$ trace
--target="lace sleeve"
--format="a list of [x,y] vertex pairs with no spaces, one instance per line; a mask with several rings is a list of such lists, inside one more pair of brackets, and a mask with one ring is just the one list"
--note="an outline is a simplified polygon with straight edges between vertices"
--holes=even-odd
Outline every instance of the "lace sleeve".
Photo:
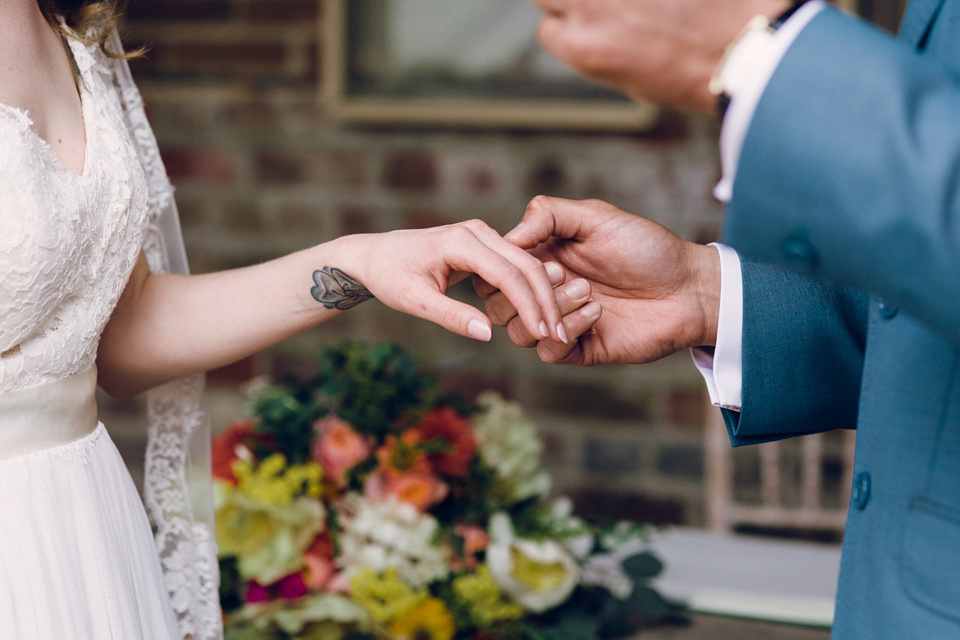
[[[148,393],[148,436],[145,465],[144,498],[148,514],[155,529],[155,538],[167,586],[184,640],[220,640],[223,635],[218,595],[219,578],[214,534],[210,463],[210,428],[201,404],[205,377],[199,375],[172,382]],[[187,262],[172,188],[166,174],[154,135],[145,115],[141,98],[124,60],[108,60],[104,55],[104,63],[113,66],[113,76],[149,187],[148,224],[143,249],[151,271],[188,273]],[[108,44],[115,53],[123,50],[119,35],[114,31]]]

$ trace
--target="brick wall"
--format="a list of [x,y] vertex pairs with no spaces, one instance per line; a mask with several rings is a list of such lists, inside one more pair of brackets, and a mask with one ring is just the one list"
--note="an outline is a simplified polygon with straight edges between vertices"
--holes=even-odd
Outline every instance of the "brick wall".
[[[667,112],[652,131],[643,135],[536,132],[417,130],[346,127],[330,119],[320,98],[323,0],[135,0],[123,28],[128,44],[150,43],[150,54],[132,65],[176,190],[193,270],[206,271],[253,263],[349,233],[427,226],[480,217],[502,232],[511,228],[532,196],[541,193],[570,197],[598,197],[661,222],[687,238],[709,242],[718,236],[722,212],[709,193],[719,174],[716,146],[717,124],[712,119]],[[370,302],[305,335],[211,377],[215,421],[220,424],[243,411],[234,387],[252,374],[304,369],[317,343],[352,336],[371,341],[396,340],[417,354],[451,386],[469,392],[492,386],[523,402],[542,428],[548,447],[547,462],[559,490],[573,495],[584,513],[614,514],[664,522],[703,522],[703,386],[686,353],[646,367],[613,367],[582,370],[544,365],[530,351],[515,349],[501,332],[489,345],[476,344]]]

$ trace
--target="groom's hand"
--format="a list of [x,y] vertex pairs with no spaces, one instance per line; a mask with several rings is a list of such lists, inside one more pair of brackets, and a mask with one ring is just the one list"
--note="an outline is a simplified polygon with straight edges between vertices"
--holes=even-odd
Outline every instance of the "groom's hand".
[[[593,365],[607,363],[637,363],[653,361],[687,347],[715,344],[720,282],[718,253],[714,248],[687,242],[660,225],[598,200],[575,201],[539,196],[531,201],[520,224],[505,237],[548,264],[554,262],[562,266],[563,274],[552,273],[570,343],[560,344],[535,339],[518,321],[514,307],[504,295],[485,282],[474,280],[478,293],[487,298],[486,309],[493,323],[506,327],[513,342],[524,347],[536,345],[540,358],[547,362]],[[569,313],[563,297],[564,288],[585,279],[594,302]],[[591,306],[598,302],[602,313]]]
[[772,18],[791,4],[786,0],[609,0],[532,0],[545,13],[538,30],[539,40],[546,50],[589,78],[611,86],[632,98],[712,112],[715,102],[708,89],[709,81],[726,48],[754,16],[762,14]]

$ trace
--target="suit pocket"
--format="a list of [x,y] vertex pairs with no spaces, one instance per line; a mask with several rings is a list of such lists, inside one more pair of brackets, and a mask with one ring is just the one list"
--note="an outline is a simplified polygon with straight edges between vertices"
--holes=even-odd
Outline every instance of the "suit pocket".
[[905,590],[914,601],[940,615],[960,622],[960,511],[925,498],[917,497],[911,503],[907,521],[901,564],[901,569]]

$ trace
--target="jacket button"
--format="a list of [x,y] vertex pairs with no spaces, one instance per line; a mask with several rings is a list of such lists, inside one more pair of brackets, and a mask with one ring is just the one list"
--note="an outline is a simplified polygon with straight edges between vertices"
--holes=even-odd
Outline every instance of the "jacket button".
[[807,272],[811,271],[819,264],[819,257],[816,250],[808,240],[798,237],[790,237],[783,241],[781,248],[781,253],[787,264],[797,270]]
[[878,309],[880,316],[884,319],[889,320],[896,316],[899,310],[898,307],[888,305],[883,299],[879,300]]
[[859,472],[856,476],[853,483],[852,494],[852,501],[858,510],[863,511],[867,506],[871,497],[871,475],[867,472]]

